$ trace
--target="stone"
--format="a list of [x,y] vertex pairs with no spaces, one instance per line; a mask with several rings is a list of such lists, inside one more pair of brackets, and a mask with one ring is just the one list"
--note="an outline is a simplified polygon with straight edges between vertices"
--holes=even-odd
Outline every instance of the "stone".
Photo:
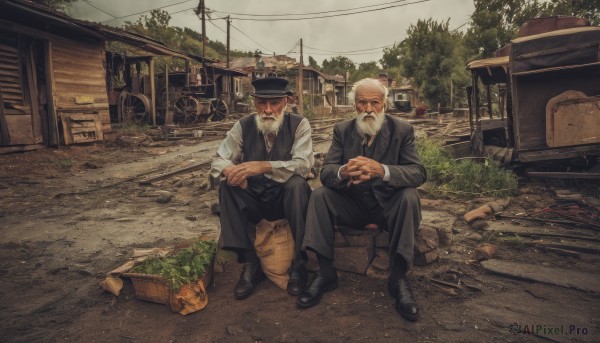
[[169,203],[171,201],[172,197],[171,193],[166,191],[160,191],[158,196],[155,201],[158,203],[163,204]]
[[492,258],[496,251],[496,247],[493,245],[489,243],[484,243],[477,247],[478,248],[474,251],[476,252],[476,257],[478,261],[487,260],[491,258]]
[[478,233],[474,232],[470,232],[465,235],[465,238],[471,240],[476,241],[480,241],[482,239],[482,235]]

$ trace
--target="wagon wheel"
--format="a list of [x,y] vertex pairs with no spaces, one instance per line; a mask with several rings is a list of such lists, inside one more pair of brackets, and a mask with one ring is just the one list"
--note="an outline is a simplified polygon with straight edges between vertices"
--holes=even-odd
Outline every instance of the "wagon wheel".
[[217,99],[215,99],[210,102],[210,120],[213,121],[222,121],[228,113],[228,109],[226,104],[223,100]]
[[129,93],[125,98],[123,102],[122,107],[123,119],[126,121],[138,123],[144,123],[148,121],[150,104],[147,97],[141,94]]
[[194,123],[198,119],[199,109],[199,104],[198,100],[190,96],[180,96],[174,103],[174,122],[178,123],[189,124]]

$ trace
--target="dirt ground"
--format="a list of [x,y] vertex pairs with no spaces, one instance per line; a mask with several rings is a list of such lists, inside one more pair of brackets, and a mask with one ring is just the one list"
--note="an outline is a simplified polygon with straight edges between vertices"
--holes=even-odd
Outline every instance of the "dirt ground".
[[[340,287],[324,296],[320,304],[307,310],[297,310],[294,298],[268,281],[261,283],[250,298],[239,302],[233,298],[233,290],[240,268],[231,255],[219,253],[218,262],[222,269],[209,289],[209,305],[202,311],[185,316],[171,312],[167,306],[137,300],[129,281],[119,297],[102,291],[98,284],[105,274],[128,260],[133,248],[165,246],[199,236],[216,239],[219,234],[219,218],[211,213],[210,206],[216,202],[216,191],[208,189],[206,168],[172,177],[143,187],[137,182],[145,177],[208,159],[216,150],[219,140],[198,142],[191,139],[160,147],[121,147],[109,142],[0,156],[0,342],[288,342],[556,342],[600,342],[600,295],[571,288],[518,280],[487,273],[477,261],[475,250],[486,238],[463,222],[462,214],[490,199],[452,200],[423,200],[424,223],[446,231],[452,242],[441,248],[439,259],[426,267],[412,267],[410,275],[415,296],[421,308],[422,317],[415,323],[405,321],[396,313],[383,279],[340,272]],[[563,256],[517,242],[509,243],[490,240],[498,248],[494,258],[597,274],[600,261],[598,254],[581,253],[577,256]],[[520,195],[512,198],[506,212],[517,214],[550,204],[556,195],[556,189],[567,190],[598,206],[597,185],[556,181],[552,183],[522,179]],[[430,281],[431,277],[472,286],[459,289],[440,288]],[[532,328],[519,333],[510,330],[511,325]],[[328,142],[316,144],[316,151],[326,151]],[[165,203],[156,202],[159,197],[171,199]]]

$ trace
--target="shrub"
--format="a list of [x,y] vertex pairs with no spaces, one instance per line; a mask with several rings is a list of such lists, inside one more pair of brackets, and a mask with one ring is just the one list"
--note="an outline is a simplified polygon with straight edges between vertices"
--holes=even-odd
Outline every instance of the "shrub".
[[508,196],[516,193],[518,183],[516,175],[502,168],[499,162],[485,158],[482,162],[470,159],[457,161],[448,155],[443,149],[440,143],[428,138],[418,138],[416,143],[419,154],[428,174],[428,181],[432,184],[434,193],[450,194],[462,197],[490,195],[495,196]]

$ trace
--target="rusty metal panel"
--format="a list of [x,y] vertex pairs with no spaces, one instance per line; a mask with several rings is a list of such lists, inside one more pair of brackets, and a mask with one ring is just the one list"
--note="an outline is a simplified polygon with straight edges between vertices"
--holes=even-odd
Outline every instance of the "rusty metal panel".
[[589,26],[590,24],[587,19],[570,16],[555,16],[551,17],[547,17],[535,18],[524,23],[520,28],[518,33],[518,37],[523,37],[558,30],[579,27]]
[[547,124],[547,143],[550,148],[559,147],[600,143],[600,96],[596,97],[587,97],[584,93],[579,92],[568,91],[550,100],[546,108]]

